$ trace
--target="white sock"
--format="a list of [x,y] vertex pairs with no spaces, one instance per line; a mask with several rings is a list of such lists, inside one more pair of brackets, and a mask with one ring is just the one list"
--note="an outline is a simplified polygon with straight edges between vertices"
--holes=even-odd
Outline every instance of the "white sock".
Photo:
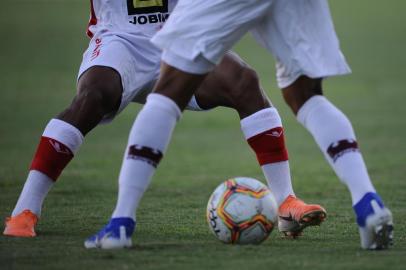
[[276,163],[266,164],[261,167],[266,178],[269,186],[273,193],[276,200],[278,206],[282,204],[285,199],[290,195],[295,196],[292,186],[291,179],[289,163],[288,161],[284,161]]
[[297,115],[297,118],[313,136],[315,140],[324,154],[327,160],[343,183],[347,185],[351,194],[353,205],[357,203],[367,192],[376,192],[371,182],[362,156],[358,148],[354,131],[348,118],[337,108],[323,96],[318,95],[309,99],[300,109]]
[[28,177],[15,207],[12,213],[12,216],[15,216],[19,214],[23,211],[27,209],[33,212],[39,217],[41,214],[41,210],[43,202],[46,196],[53,185],[54,181],[44,174],[38,171],[32,170],[28,173]]
[[284,142],[284,135],[280,116],[275,108],[266,108],[251,115],[241,120],[241,127],[244,134],[251,147],[257,155],[257,157],[270,188],[273,193],[279,206],[289,195],[294,195],[292,186],[289,166],[289,162],[287,158],[287,151]]
[[151,179],[162,156],[165,152],[176,124],[181,115],[181,111],[175,102],[168,98],[162,95],[153,93],[148,96],[147,101],[135,121],[131,131],[119,178],[119,191],[117,204],[112,216],[113,218],[118,217],[130,217],[135,219],[135,213],[142,196],[149,185]]
[[[73,126],[59,119],[52,119],[47,125],[44,131],[36,153],[34,157],[35,169],[31,168],[24,186],[16,205],[12,213],[12,216],[16,216],[26,209],[30,210],[38,216],[40,216],[43,202],[46,196],[53,185],[57,178],[53,179],[46,174],[53,175],[56,167],[62,170],[77,151],[83,142],[83,136],[79,130]],[[43,144],[49,144],[49,138],[54,141],[54,147],[49,149]],[[58,153],[54,148],[55,148],[63,153]],[[67,149],[65,147],[69,149],[70,153],[66,153]]]

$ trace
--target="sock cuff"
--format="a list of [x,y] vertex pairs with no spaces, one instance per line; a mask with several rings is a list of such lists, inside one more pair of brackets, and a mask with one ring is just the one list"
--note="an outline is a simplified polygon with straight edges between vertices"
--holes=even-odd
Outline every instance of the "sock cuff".
[[281,119],[278,112],[276,108],[271,107],[259,111],[249,116],[242,119],[240,123],[242,131],[246,139],[247,139],[271,129],[278,127],[282,127]]
[[175,116],[177,121],[179,120],[182,114],[182,113],[178,105],[171,99],[163,95],[155,93],[148,94],[147,101],[149,105],[149,106],[153,106],[161,109],[166,111],[172,115]]
[[71,150],[73,154],[75,154],[83,142],[84,138],[83,134],[74,126],[64,121],[57,119],[52,119],[48,124],[45,129],[42,136],[50,138],[55,140],[63,144]]
[[306,126],[306,120],[308,116],[314,109],[323,104],[330,103],[327,98],[321,95],[315,95],[309,99],[302,105],[297,114],[297,119],[302,125]]

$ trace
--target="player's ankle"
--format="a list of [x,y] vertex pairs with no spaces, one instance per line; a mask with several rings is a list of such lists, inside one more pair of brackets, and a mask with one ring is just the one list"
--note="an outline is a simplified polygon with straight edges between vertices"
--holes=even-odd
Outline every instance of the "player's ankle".
[[353,209],[355,213],[357,218],[357,222],[360,227],[365,226],[365,224],[366,218],[370,215],[374,213],[374,208],[373,210],[372,202],[375,201],[377,205],[381,208],[385,207],[383,202],[379,195],[375,192],[367,192],[355,205],[354,203]]

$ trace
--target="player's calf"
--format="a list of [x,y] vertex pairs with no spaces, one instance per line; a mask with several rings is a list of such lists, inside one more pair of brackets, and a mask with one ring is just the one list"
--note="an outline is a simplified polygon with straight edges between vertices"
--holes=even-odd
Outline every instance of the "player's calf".
[[260,85],[258,76],[256,72],[252,69],[248,67],[244,67],[238,72],[234,73],[234,77],[235,77],[233,86],[229,92],[229,98],[233,108],[238,112],[241,119],[245,118],[263,109],[269,108],[271,105],[267,97],[264,93]]
[[241,122],[242,129],[246,137],[249,144],[256,154],[259,163],[267,179],[269,186],[273,193],[279,206],[278,214],[279,218],[278,226],[280,231],[286,235],[294,237],[299,236],[305,227],[318,225],[324,221],[326,217],[326,211],[319,205],[309,205],[295,197],[291,183],[287,150],[284,141],[284,134],[281,121],[276,108],[267,108],[245,118]]
[[4,232],[5,235],[22,237],[35,236],[35,226],[40,215],[43,202],[46,196],[53,185],[79,148],[83,141],[83,135],[77,128],[65,122],[58,119],[52,119],[46,127],[38,145],[37,150],[34,156],[26,182],[11,216],[6,221],[6,228]]
[[245,63],[237,54],[229,52],[221,62],[206,78],[196,93],[196,98],[200,106],[204,109],[209,109],[221,106],[228,107],[236,110],[242,119],[259,111],[270,107],[271,105],[267,97],[261,87],[257,73]]
[[177,122],[181,115],[181,110],[174,101],[160,94],[153,93],[148,96],[146,104],[138,115],[130,133],[127,148],[127,152],[124,158],[119,178],[119,194],[116,206],[109,224],[96,234],[85,241],[86,248],[101,248],[105,249],[116,248],[122,248],[131,246],[131,236],[135,226],[134,222],[137,208],[142,197],[150,182],[151,178],[164,154],[169,143],[169,139]]
[[[122,90],[120,77],[114,70],[103,67],[92,67],[79,79],[78,93],[70,106],[55,119],[51,120],[46,127],[42,135],[32,162],[28,176],[22,192],[19,198],[11,216],[7,220],[6,229],[3,234],[17,236],[35,236],[34,228],[40,215],[43,202],[47,194],[62,172],[74,156],[83,142],[84,135],[98,124],[104,116],[117,110]],[[35,222],[31,222],[30,216],[25,213],[29,213],[35,216]]]
[[197,100],[205,107],[225,106],[233,108],[239,113],[241,119],[241,127],[248,142],[256,154],[263,171],[279,205],[279,212],[280,218],[279,229],[286,234],[298,236],[305,227],[319,224],[324,221],[326,214],[325,210],[319,205],[307,205],[295,197],[291,183],[288,155],[284,140],[284,134],[281,120],[276,109],[271,107],[271,104],[261,87],[256,72],[247,65],[235,54],[229,53],[207,78],[197,93]]
[[283,90],[284,98],[297,116],[298,121],[311,133],[322,151],[325,157],[340,179],[349,189],[356,214],[360,233],[362,249],[381,249],[386,248],[392,243],[393,235],[392,215],[389,210],[385,207],[377,194],[371,181],[364,161],[351,123],[344,113],[322,95],[321,84],[321,80],[302,76],[291,85]]
[[312,97],[316,95],[323,95],[322,86],[322,79],[316,79],[310,78],[306,76],[300,76],[293,84],[283,89],[282,93],[285,101],[287,105],[291,108],[292,112],[296,115],[301,107]]

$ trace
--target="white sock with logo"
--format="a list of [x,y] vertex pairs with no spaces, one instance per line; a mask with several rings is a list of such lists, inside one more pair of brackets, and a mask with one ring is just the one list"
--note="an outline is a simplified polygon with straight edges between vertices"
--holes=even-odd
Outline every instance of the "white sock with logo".
[[300,109],[297,115],[298,120],[313,136],[315,140],[324,154],[327,160],[343,183],[347,185],[351,194],[353,205],[357,203],[367,192],[376,192],[370,180],[367,169],[357,143],[354,131],[348,118],[337,108],[323,96],[317,95],[309,99]]
[[269,187],[273,193],[279,206],[289,195],[294,195],[292,185],[287,151],[284,140],[284,136],[281,119],[276,109],[272,107],[261,110],[241,120],[241,128],[249,144],[256,154],[259,163],[267,180]]
[[83,136],[78,129],[64,121],[57,119],[52,119],[47,125],[42,136],[25,184],[11,216],[15,216],[27,209],[40,217],[43,201],[59,175],[77,151],[83,142]]
[[120,217],[130,217],[135,219],[135,212],[144,193],[147,188],[159,162],[166,150],[172,134],[177,122],[181,115],[181,111],[174,101],[162,95],[153,93],[148,96],[147,101],[143,108],[138,115],[131,130],[119,178],[119,192],[117,204],[112,216],[113,218]]

